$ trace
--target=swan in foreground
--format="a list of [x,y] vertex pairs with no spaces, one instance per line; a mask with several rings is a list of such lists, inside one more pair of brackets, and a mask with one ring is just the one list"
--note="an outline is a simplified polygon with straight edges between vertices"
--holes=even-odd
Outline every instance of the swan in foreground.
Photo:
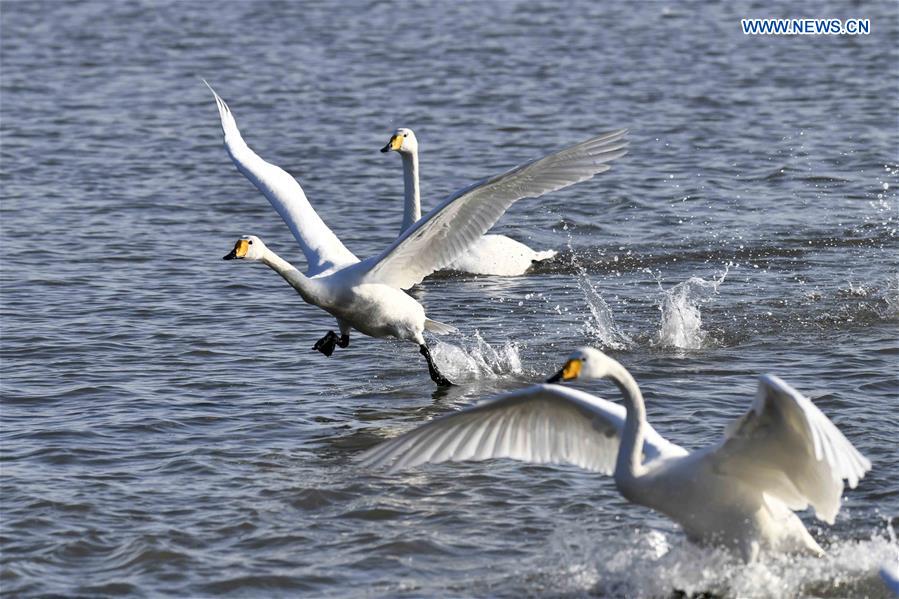
[[427,318],[423,306],[404,291],[421,282],[423,278],[453,260],[498,220],[509,206],[521,198],[536,197],[587,179],[610,168],[607,163],[625,154],[625,130],[610,132],[515,168],[503,174],[483,180],[450,196],[401,235],[380,255],[361,261],[345,247],[313,210],[296,179],[280,168],[263,160],[244,141],[228,106],[210,86],[218,107],[227,150],[234,164],[268,199],[290,228],[306,258],[308,269],[305,275],[269,249],[258,237],[246,236],[238,240],[226,260],[238,259],[262,262],[280,274],[306,302],[317,306],[336,317],[341,336],[330,331],[312,347],[329,357],[337,346],[347,348],[351,328],[373,337],[414,341],[427,361],[431,378],[439,386],[452,384],[438,371],[423,337],[424,330],[437,334],[453,332],[455,328]]
[[624,407],[586,393],[556,385],[535,385],[431,422],[364,452],[359,459],[368,466],[390,465],[391,472],[425,463],[508,458],[535,463],[563,463],[614,476],[616,487],[626,499],[665,514],[681,526],[691,541],[724,545],[737,549],[746,561],[753,561],[761,550],[824,554],[793,511],[812,506],[818,518],[832,525],[839,509],[844,478],[852,489],[870,468],[870,462],[862,456],[827,417],[808,399],[774,375],[761,376],[756,397],[748,412],[727,428],[721,441],[692,453],[664,439],[647,423],[643,397],[634,379],[620,363],[590,347],[575,350],[560,372],[547,381],[608,378],[622,391]]
[[[451,270],[474,274],[485,275],[515,276],[524,274],[534,263],[556,256],[555,250],[535,251],[524,244],[504,235],[492,234],[479,236],[465,252],[444,267]],[[407,128],[398,128],[380,152],[396,151],[402,158],[404,177],[404,215],[400,233],[404,232],[421,218],[421,207],[419,181],[418,143],[414,132]]]

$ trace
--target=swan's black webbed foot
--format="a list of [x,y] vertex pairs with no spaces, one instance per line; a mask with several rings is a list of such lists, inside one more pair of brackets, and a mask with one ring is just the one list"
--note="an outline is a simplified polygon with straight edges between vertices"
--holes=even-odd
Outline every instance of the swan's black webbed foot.
[[[329,357],[333,354],[335,347],[339,341],[335,331],[328,331],[328,333],[316,342],[312,350],[318,351],[328,357]],[[346,345],[340,345],[345,348],[348,343],[348,336],[346,336]]]
[[343,348],[347,348],[350,343],[350,339],[349,334],[342,334],[336,343],[338,347]]
[[437,386],[444,387],[453,386],[454,384],[441,374],[433,360],[433,359],[428,348],[424,343],[420,347],[420,353],[426,358],[430,376]]

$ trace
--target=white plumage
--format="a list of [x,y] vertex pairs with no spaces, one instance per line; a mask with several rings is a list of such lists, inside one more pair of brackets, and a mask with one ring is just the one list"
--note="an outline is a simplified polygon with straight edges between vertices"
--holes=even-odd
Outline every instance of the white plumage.
[[284,170],[263,160],[245,143],[228,105],[213,91],[218,108],[228,154],[237,167],[267,198],[288,225],[306,257],[308,268],[305,276],[271,250],[258,238],[250,236],[239,239],[226,259],[244,259],[263,262],[281,275],[306,301],[336,316],[341,333],[340,338],[331,330],[313,347],[329,356],[336,346],[348,347],[350,330],[355,329],[369,336],[414,341],[427,360],[432,379],[440,385],[451,384],[438,372],[422,336],[425,329],[442,335],[454,328],[426,318],[424,308],[403,290],[412,287],[433,271],[443,268],[493,225],[513,202],[526,197],[536,197],[589,178],[608,169],[607,163],[625,154],[624,130],[608,133],[476,183],[452,195],[403,233],[380,255],[360,262],[341,242],[313,210],[298,182]]
[[618,490],[630,501],[655,509],[679,523],[692,541],[736,547],[748,562],[762,549],[816,553],[824,553],[793,511],[812,506],[818,518],[832,524],[839,508],[845,480],[853,489],[871,465],[810,400],[772,374],[761,377],[757,396],[748,412],[729,427],[720,442],[692,453],[663,439],[646,421],[642,393],[624,366],[592,347],[576,350],[561,372],[550,380],[611,378],[623,393],[624,407],[595,396],[554,385],[537,385],[444,417],[367,450],[360,459],[367,466],[390,466],[391,471],[427,463],[508,458],[537,463],[563,463],[606,474],[613,474]]
[[[537,262],[548,259],[557,254],[554,250],[535,251],[524,244],[504,235],[490,234],[477,237],[463,253],[446,265],[446,269],[474,274],[487,275],[512,276],[522,275]],[[417,138],[412,130],[407,128],[398,128],[388,143],[381,149],[383,153],[394,149],[402,158],[404,177],[404,215],[401,233],[417,222],[421,217],[421,206],[419,176],[419,159]]]
[[[364,463],[379,466],[389,465],[389,471],[393,472],[427,463],[470,461],[505,458],[540,464],[568,464],[607,475],[612,474],[626,416],[625,407],[579,390],[544,384],[508,393],[498,398],[423,425],[401,436],[385,442],[368,451],[362,458]],[[664,439],[648,424],[643,450],[646,463],[666,457],[686,455],[686,451]]]

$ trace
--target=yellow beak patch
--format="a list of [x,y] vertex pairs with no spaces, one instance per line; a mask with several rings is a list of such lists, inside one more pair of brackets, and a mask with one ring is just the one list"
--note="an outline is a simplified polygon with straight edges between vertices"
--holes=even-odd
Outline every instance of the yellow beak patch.
[[562,378],[566,381],[577,378],[582,368],[582,361],[579,359],[570,359],[564,366],[562,370]]
[[403,141],[403,136],[396,134],[391,137],[389,144],[390,149],[396,151],[400,149],[402,145]]
[[242,258],[248,253],[249,244],[248,240],[241,239],[236,242],[234,250],[236,257]]

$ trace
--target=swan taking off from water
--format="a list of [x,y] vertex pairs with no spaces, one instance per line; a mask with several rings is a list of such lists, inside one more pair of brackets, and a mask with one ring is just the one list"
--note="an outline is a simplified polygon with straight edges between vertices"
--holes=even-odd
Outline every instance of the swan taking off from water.
[[[492,234],[479,236],[468,249],[444,268],[473,274],[486,275],[515,276],[524,274],[534,263],[551,258],[557,253],[553,250],[535,251],[522,243],[503,235]],[[414,132],[407,128],[398,128],[380,152],[396,151],[402,158],[404,177],[404,216],[400,233],[404,232],[421,218],[421,208],[419,178],[418,142]]]
[[614,476],[616,486],[625,499],[663,513],[682,526],[690,541],[735,547],[747,562],[755,559],[760,550],[802,552],[820,555],[824,553],[793,511],[812,506],[818,518],[832,525],[839,508],[845,479],[853,489],[871,465],[812,402],[774,375],[761,376],[756,397],[748,412],[728,427],[721,441],[692,453],[663,439],[647,422],[642,394],[634,379],[621,364],[592,347],[575,351],[560,372],[547,381],[608,378],[622,391],[624,407],[586,393],[556,385],[536,385],[436,420],[365,451],[359,459],[368,466],[390,465],[391,472],[425,463],[510,458],[535,463],[563,463]]
[[427,318],[422,305],[403,291],[421,282],[424,277],[445,266],[492,226],[515,201],[527,197],[536,197],[587,179],[610,168],[606,163],[624,155],[624,130],[604,134],[472,185],[450,196],[401,235],[380,255],[361,261],[345,247],[313,210],[297,180],[280,168],[263,160],[244,141],[228,106],[210,87],[217,103],[227,151],[235,165],[267,198],[291,230],[306,258],[308,269],[305,275],[269,249],[256,237],[246,236],[238,240],[226,259],[242,259],[262,262],[280,274],[306,302],[317,306],[336,317],[341,336],[329,331],[313,348],[329,357],[337,346],[348,347],[351,328],[372,337],[397,339],[415,342],[428,363],[431,378],[439,385],[451,384],[436,368],[423,336],[425,330],[438,334],[452,332],[454,328]]

